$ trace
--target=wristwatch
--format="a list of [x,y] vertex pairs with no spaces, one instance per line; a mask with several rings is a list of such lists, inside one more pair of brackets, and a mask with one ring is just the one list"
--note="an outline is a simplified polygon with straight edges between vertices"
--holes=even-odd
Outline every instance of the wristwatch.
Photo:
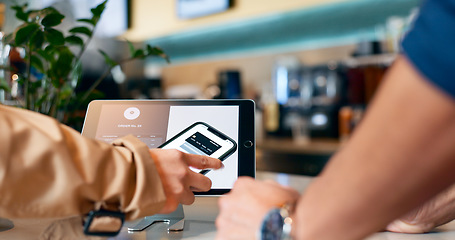
[[258,240],[291,240],[290,232],[291,234],[292,219],[290,216],[294,204],[285,204],[280,208],[274,208],[269,211],[266,215],[262,222],[260,229],[259,228]]

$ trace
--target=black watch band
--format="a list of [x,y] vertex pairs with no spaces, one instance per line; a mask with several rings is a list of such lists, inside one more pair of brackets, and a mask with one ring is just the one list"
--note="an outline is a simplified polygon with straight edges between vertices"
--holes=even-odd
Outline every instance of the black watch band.
[[112,211],[101,209],[97,210],[94,210],[89,213],[84,223],[84,233],[85,235],[110,237],[118,235],[123,225],[125,217],[124,213],[117,211]]

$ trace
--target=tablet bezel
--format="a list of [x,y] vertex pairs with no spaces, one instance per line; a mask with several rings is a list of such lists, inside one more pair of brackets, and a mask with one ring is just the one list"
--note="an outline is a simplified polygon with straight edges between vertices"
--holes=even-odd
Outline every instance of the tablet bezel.
[[[116,105],[121,104],[160,104],[176,106],[239,106],[238,150],[238,177],[245,176],[255,177],[255,150],[256,146],[255,139],[255,105],[254,101],[248,99],[230,100],[188,100],[183,100],[95,100],[89,103],[82,130],[82,135],[91,138],[95,138],[96,132],[98,125],[102,106],[108,104],[112,104]],[[230,189],[212,189],[207,192],[195,192],[195,195],[221,195],[230,191]],[[251,147],[247,144],[251,142]]]

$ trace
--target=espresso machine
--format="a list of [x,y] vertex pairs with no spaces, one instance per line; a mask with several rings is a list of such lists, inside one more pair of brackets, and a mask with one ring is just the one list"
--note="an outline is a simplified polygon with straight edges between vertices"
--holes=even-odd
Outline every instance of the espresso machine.
[[276,99],[279,106],[279,128],[273,132],[269,132],[270,135],[281,136],[291,136],[295,134],[296,129],[306,131],[307,135],[312,138],[338,138],[338,112],[344,100],[344,80],[342,68],[335,62],[330,62],[326,64],[314,66],[304,66],[294,59],[294,61],[289,59],[285,60],[277,61],[273,74],[273,80]]

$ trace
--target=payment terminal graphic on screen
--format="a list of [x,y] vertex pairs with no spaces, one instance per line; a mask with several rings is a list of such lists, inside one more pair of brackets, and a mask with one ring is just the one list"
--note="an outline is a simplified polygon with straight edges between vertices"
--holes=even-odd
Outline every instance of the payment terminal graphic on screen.
[[198,132],[196,132],[196,133],[186,139],[184,143],[180,147],[188,153],[196,154],[201,155],[211,155],[219,149],[221,148],[221,145],[220,145]]
[[183,152],[194,154],[209,156],[223,160],[233,153],[236,149],[237,145],[235,141],[213,127],[203,122],[196,122],[160,146],[160,148],[167,149],[177,149]]

